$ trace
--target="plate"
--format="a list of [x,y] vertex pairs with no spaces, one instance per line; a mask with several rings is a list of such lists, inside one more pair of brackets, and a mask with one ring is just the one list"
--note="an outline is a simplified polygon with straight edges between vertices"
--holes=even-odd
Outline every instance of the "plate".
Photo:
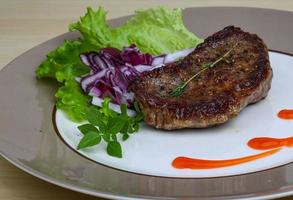
[[[218,128],[202,130],[195,136],[194,130],[186,130],[180,137],[156,130],[143,126],[142,131],[128,140],[130,144],[126,144],[123,161],[93,153],[98,151],[86,151],[76,152],[73,148],[75,139],[66,138],[69,134],[67,128],[72,129],[76,128],[74,124],[62,125],[68,122],[61,111],[54,112],[54,95],[56,88],[51,80],[40,81],[36,80],[34,72],[39,63],[44,59],[47,52],[57,47],[66,39],[73,39],[80,36],[75,32],[64,34],[37,46],[17,58],[5,67],[0,73],[0,133],[0,149],[1,155],[14,164],[25,171],[51,183],[77,191],[97,196],[115,199],[189,199],[238,199],[243,198],[252,199],[275,198],[293,194],[293,164],[287,164],[293,161],[291,148],[283,148],[273,155],[247,163],[228,167],[204,170],[176,169],[171,165],[173,160],[178,156],[213,160],[234,158],[257,154],[264,151],[253,150],[247,147],[246,142],[255,137],[290,137],[293,125],[293,121],[280,120],[277,116],[278,111],[285,108],[293,108],[293,94],[290,90],[293,73],[291,69],[293,62],[293,58],[290,54],[293,50],[293,29],[290,25],[293,18],[293,13],[273,10],[248,8],[189,8],[184,10],[184,21],[188,29],[203,37],[205,37],[226,26],[232,24],[252,33],[257,33],[271,49],[279,50],[270,52],[270,58],[274,73],[272,89],[266,99],[245,109],[238,118]],[[130,16],[109,21],[114,26],[118,25]],[[156,144],[154,138],[166,142]],[[150,151],[146,150],[147,143],[152,147]],[[150,139],[140,143],[141,137]],[[59,134],[56,134],[56,126]]]

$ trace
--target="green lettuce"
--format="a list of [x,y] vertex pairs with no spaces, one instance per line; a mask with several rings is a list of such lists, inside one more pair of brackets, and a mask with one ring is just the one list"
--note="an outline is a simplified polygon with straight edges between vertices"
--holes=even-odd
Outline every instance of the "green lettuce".
[[91,47],[84,42],[79,40],[75,41],[70,41],[66,40],[62,45],[47,55],[47,59],[43,61],[37,69],[36,74],[38,78],[42,78],[46,77],[51,78],[55,78],[58,82],[62,82],[73,79],[78,76],[88,73],[89,69],[82,64],[78,55],[82,52],[89,51]]
[[161,7],[156,9],[140,10],[136,11],[136,15],[123,25],[113,30],[113,34],[118,40],[121,48],[126,43],[128,45],[132,44],[136,44],[142,52],[145,52],[154,55],[156,55],[164,53],[168,53],[187,48],[195,47],[196,46],[203,41],[192,33],[188,31],[184,25],[182,18],[182,9],[169,9]]
[[169,9],[161,7],[156,9],[140,10],[136,11],[136,15],[120,27],[114,28],[111,29],[106,20],[106,12],[100,7],[96,12],[89,7],[85,16],[80,18],[79,22],[71,24],[69,27],[70,30],[78,30],[82,35],[85,41],[99,48],[108,47],[114,47],[120,49],[135,43],[141,51],[155,55],[163,53],[167,53],[186,48],[192,48],[203,41],[185,28],[182,18],[182,9]]
[[74,121],[79,122],[83,121],[85,119],[87,110],[89,106],[90,96],[84,94],[80,87],[79,83],[74,80],[66,80],[64,85],[60,87],[55,95],[56,99],[56,104],[57,108],[61,109],[66,112],[69,118]]
[[43,61],[37,69],[36,74],[38,78],[53,78],[62,84],[56,94],[56,103],[57,107],[65,111],[71,120],[78,122],[85,120],[85,112],[89,105],[90,97],[84,94],[79,85],[75,80],[75,77],[79,77],[89,72],[89,69],[80,61],[79,56],[81,52],[98,51],[102,48],[109,47],[114,47],[120,49],[135,43],[141,51],[155,55],[171,52],[182,49],[193,47],[202,42],[202,40],[186,29],[183,22],[181,9],[168,9],[163,7],[152,9],[136,11],[136,15],[119,27],[114,28],[110,27],[106,20],[106,11],[101,7],[95,11],[89,7],[86,14],[78,22],[74,23],[69,26],[70,31],[76,30],[80,32],[82,36],[80,39],[71,41],[67,40],[59,47],[48,54],[47,59]]

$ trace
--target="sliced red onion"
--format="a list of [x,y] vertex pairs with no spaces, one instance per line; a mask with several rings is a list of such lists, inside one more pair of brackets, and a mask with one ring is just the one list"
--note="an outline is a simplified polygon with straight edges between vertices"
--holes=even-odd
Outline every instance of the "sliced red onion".
[[194,52],[194,48],[189,48],[191,49],[186,49],[179,51],[173,53],[167,54],[164,60],[164,64],[168,64],[174,62],[179,58],[182,58],[186,56],[192,52],[193,50]]
[[100,58],[105,64],[106,68],[115,68],[115,64],[111,62],[112,61],[102,56],[100,56]]
[[96,52],[88,52],[90,53],[86,53],[80,54],[80,58],[83,63],[91,68],[91,69],[95,74],[95,72],[99,72],[101,70],[107,68],[107,64],[101,59],[100,55]]
[[108,69],[105,69],[103,70],[98,73],[83,77],[80,82],[81,84],[82,89],[86,92],[88,93],[89,91],[89,86],[93,84],[98,80],[105,76],[105,74],[107,70]]
[[123,74],[128,82],[133,80],[137,77],[139,77],[141,73],[136,70],[133,66],[127,63],[124,64],[126,65],[120,68],[120,69]]
[[153,70],[157,68],[160,68],[166,65],[164,64],[159,64],[161,65],[157,65],[151,69]]
[[80,58],[83,63],[91,69],[90,74],[80,78],[75,78],[80,83],[83,91],[93,97],[93,99],[109,97],[112,99],[112,103],[120,104],[126,102],[128,106],[132,106],[134,100],[133,93],[129,93],[128,88],[128,83],[136,78],[141,76],[143,72],[149,71],[163,66],[166,64],[174,62],[179,58],[184,57],[193,51],[195,49],[186,49],[169,54],[165,54],[157,56],[154,56],[140,52],[138,48],[134,45],[125,48],[121,51],[114,48],[104,48],[99,52],[90,52],[81,54]]
[[103,48],[100,52],[100,54],[104,56],[106,59],[113,60],[121,64],[123,64],[121,56],[121,51],[115,48]]
[[101,90],[96,87],[92,87],[89,92],[88,95],[92,96],[96,96],[97,97],[101,96],[102,93]]
[[94,64],[93,65],[98,67],[99,70],[108,68],[107,63],[106,64],[104,59],[103,59],[98,55],[93,55],[92,63],[93,62]]
[[126,100],[128,103],[129,101],[132,102],[134,101],[134,93],[130,92],[127,92],[123,94],[123,96]]
[[101,92],[101,93],[98,97],[104,98],[106,97],[110,97],[113,101],[114,102],[118,104],[124,103],[128,103],[127,102],[123,97],[123,92],[120,88],[116,86],[112,87],[111,85],[106,83],[103,81],[99,81],[99,83],[95,84],[96,85],[94,87],[98,88]]
[[91,66],[91,64],[88,59],[88,55],[86,54],[80,54],[80,58],[83,63],[88,66]]
[[151,65],[153,66],[162,65],[164,64],[164,60],[166,56],[167,55],[164,55],[160,56],[154,57]]
[[140,52],[138,48],[134,45],[132,45],[129,47],[124,48],[121,54],[121,56],[124,62],[127,63],[128,63],[134,66],[142,64],[149,65],[151,65],[153,58],[150,54],[145,54]]
[[128,87],[128,82],[125,76],[121,71],[117,69],[116,71],[115,69],[115,75],[113,79],[114,84],[118,86],[122,89],[123,92],[126,92]]
[[136,65],[134,68],[139,72],[141,73],[147,71],[151,71],[153,68],[153,66],[151,65]]

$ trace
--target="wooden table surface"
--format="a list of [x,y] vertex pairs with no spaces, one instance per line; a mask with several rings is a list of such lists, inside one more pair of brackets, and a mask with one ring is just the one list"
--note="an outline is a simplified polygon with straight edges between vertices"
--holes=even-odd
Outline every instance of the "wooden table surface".
[[[164,5],[170,7],[180,7],[225,6],[241,6],[250,7],[269,8],[293,11],[293,0],[249,0],[243,1],[221,0],[184,0],[186,1],[172,0],[167,1],[159,0],[147,0],[142,1],[136,0],[126,0],[122,1],[108,0],[14,0],[0,0],[0,70],[10,61],[15,57],[38,44],[67,31],[67,24],[74,22],[84,13],[86,6],[91,6],[95,8],[100,5],[107,9],[109,18],[114,18],[133,13],[135,9],[140,8],[155,7],[153,6]],[[78,200],[84,200],[101,199],[78,193],[47,183],[32,176],[22,171],[6,161],[0,156],[0,199],[11,200],[59,200],[63,199]],[[293,199],[287,196],[286,200]]]

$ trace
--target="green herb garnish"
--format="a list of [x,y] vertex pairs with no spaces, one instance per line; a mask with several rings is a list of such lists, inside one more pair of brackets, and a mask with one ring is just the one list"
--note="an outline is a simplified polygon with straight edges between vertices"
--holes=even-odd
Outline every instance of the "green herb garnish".
[[170,93],[171,96],[176,97],[181,95],[184,91],[186,87],[193,79],[198,78],[199,75],[208,69],[215,67],[218,63],[222,61],[229,62],[226,58],[236,46],[238,44],[236,43],[232,48],[223,55],[213,62],[211,63],[204,64],[202,65],[200,70],[192,76],[186,81],[183,81],[176,86],[174,90]]
[[86,113],[86,118],[89,123],[78,126],[78,128],[83,135],[76,149],[81,149],[99,144],[102,140],[108,144],[106,150],[109,155],[120,158],[122,157],[122,149],[118,137],[118,133],[122,134],[121,140],[123,141],[127,140],[133,133],[138,131],[139,127],[139,123],[143,118],[137,104],[135,102],[135,106],[137,113],[136,117],[131,117],[127,115],[127,107],[125,103],[120,106],[121,114],[114,111],[109,108],[110,98],[105,98],[101,108],[98,108],[93,106],[89,107]]

